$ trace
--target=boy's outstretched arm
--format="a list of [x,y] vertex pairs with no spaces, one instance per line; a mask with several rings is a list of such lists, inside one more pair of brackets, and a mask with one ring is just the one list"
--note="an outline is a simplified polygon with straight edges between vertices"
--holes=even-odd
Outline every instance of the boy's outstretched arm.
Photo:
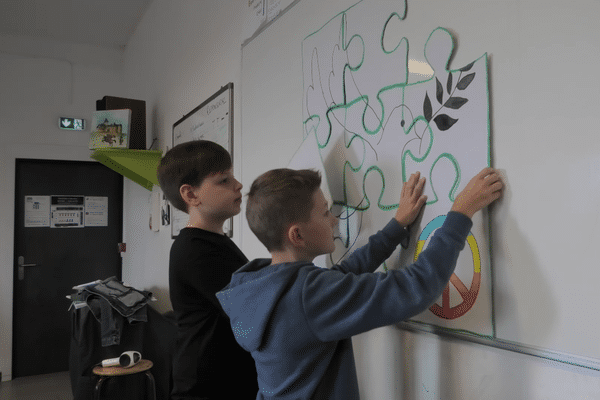
[[420,178],[420,172],[416,172],[411,175],[408,181],[403,184],[398,209],[394,218],[403,226],[408,226],[416,219],[423,206],[426,202],[427,196],[423,194],[426,178]]
[[420,178],[420,173],[416,172],[411,175],[407,182],[403,184],[398,208],[394,217],[397,223],[390,223],[386,226],[392,226],[390,230],[385,228],[379,233],[383,234],[386,239],[384,240],[376,235],[371,236],[368,243],[350,254],[345,260],[331,268],[346,272],[352,272],[358,274],[368,272],[372,272],[388,258],[400,243],[406,248],[410,237],[406,230],[401,227],[408,227],[416,219],[427,200],[427,196],[423,195],[425,183],[425,178]]
[[459,212],[470,218],[478,211],[491,203],[502,195],[503,184],[499,174],[494,168],[485,168],[472,178],[463,191],[461,191],[454,201],[451,211]]

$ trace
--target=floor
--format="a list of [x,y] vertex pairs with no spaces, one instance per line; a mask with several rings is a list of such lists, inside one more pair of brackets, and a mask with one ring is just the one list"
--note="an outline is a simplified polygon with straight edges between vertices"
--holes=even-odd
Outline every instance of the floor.
[[68,371],[57,373],[27,377],[17,378],[10,381],[0,382],[0,400],[73,400],[73,396],[71,390],[71,385]]

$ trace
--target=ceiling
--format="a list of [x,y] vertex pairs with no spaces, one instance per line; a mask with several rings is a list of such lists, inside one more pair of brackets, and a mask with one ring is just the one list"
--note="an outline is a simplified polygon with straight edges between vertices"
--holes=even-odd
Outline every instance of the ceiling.
[[0,35],[38,39],[47,39],[69,43],[91,45],[106,48],[121,49],[125,47],[145,12],[153,0],[0,0]]

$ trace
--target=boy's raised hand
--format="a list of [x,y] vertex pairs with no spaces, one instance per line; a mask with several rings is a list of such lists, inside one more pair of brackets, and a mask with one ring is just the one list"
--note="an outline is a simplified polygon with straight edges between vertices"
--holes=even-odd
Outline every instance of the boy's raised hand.
[[398,209],[394,218],[403,226],[408,226],[416,219],[423,206],[426,202],[427,196],[423,194],[425,183],[425,178],[420,178],[420,173],[416,172],[411,175],[407,182],[404,183],[401,193]]
[[490,167],[485,168],[472,178],[465,188],[459,194],[456,198],[451,209],[453,211],[459,212],[471,218],[478,211],[491,203],[502,195],[503,184],[501,180],[500,176],[496,170]]

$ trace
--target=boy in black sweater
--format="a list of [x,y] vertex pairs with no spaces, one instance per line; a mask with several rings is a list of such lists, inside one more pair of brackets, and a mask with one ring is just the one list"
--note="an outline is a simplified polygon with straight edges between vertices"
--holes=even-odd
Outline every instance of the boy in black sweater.
[[199,140],[184,143],[176,146],[165,154],[158,167],[158,177],[161,189],[174,207],[189,214],[188,224],[180,231],[171,248],[169,266],[169,291],[178,326],[177,345],[173,360],[173,389],[171,395],[171,400],[190,399],[255,399],[258,390],[256,369],[251,355],[240,347],[234,339],[229,320],[214,295],[230,282],[232,273],[249,261],[240,250],[223,232],[223,226],[226,220],[240,213],[242,185],[233,177],[231,157],[226,150],[214,142]]

